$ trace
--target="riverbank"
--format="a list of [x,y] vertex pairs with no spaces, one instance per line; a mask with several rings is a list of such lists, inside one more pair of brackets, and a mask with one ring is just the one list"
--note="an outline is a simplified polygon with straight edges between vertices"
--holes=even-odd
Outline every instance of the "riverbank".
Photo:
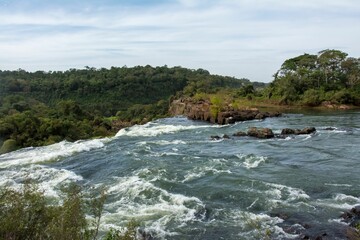
[[[30,120],[28,115],[20,113],[8,117],[8,123],[1,126],[3,131],[11,131],[11,124],[16,123],[17,128],[21,130],[18,134],[13,134],[11,138],[0,140],[0,154],[2,154],[16,150],[20,147],[35,146],[43,146],[59,142],[65,139],[72,141],[83,139],[97,138],[114,136],[120,130],[138,124],[144,124],[152,120],[156,119],[156,117],[146,114],[136,120],[123,120],[116,116],[103,119],[92,117],[92,115],[83,111],[79,106],[72,102],[68,102],[65,108],[55,113],[58,115],[55,120],[49,116],[54,113],[49,112],[47,117],[32,115]],[[280,105],[273,101],[267,101],[256,99],[250,100],[242,98],[232,99],[227,98],[221,99],[210,96],[203,99],[189,98],[181,98],[173,100],[168,107],[168,112],[161,110],[161,117],[183,115],[190,119],[204,121],[216,124],[230,124],[240,121],[247,121],[255,119],[264,119],[270,117],[277,117],[284,113],[324,111],[330,112],[335,111],[346,111],[359,109],[359,107],[348,105],[326,103],[316,107],[312,107],[299,105]],[[20,146],[17,141],[26,141],[28,145]],[[27,122],[27,125],[20,123]],[[165,107],[161,104],[161,109]],[[88,120],[90,115],[92,119]]]

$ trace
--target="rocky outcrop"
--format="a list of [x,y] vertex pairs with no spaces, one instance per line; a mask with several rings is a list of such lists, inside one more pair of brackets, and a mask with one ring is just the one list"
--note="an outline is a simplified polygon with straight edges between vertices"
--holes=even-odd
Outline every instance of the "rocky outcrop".
[[348,110],[352,108],[351,106],[343,104],[339,104],[333,103],[329,101],[323,101],[321,104],[321,106],[331,109],[333,109]]
[[290,135],[294,134],[295,135],[310,134],[316,131],[317,130],[313,127],[308,127],[301,130],[299,129],[294,129],[286,128],[281,131],[281,135]]
[[236,122],[243,121],[258,119],[264,119],[268,117],[278,117],[282,114],[278,112],[273,113],[265,112],[261,112],[257,109],[248,109],[238,110],[234,109],[230,106],[226,106],[221,110],[212,111],[212,107],[214,107],[209,101],[201,100],[197,101],[190,99],[179,99],[173,101],[171,105],[169,110],[172,115],[182,115],[186,116],[190,119],[195,120],[200,120],[223,125],[224,124],[231,124]]
[[247,135],[253,137],[266,139],[267,138],[273,138],[274,136],[274,134],[272,130],[268,128],[260,128],[252,127],[248,130]]
[[238,132],[233,134],[233,136],[238,137],[248,136],[247,135],[247,133],[242,131],[240,131]]
[[354,207],[350,210],[345,212],[341,215],[342,221],[348,223],[351,227],[355,227],[359,225],[360,227],[360,205]]
[[[288,128],[282,129],[281,134],[274,134],[274,132],[269,128],[264,128],[250,127],[247,132],[240,131],[233,134],[232,136],[237,137],[243,137],[248,136],[262,139],[277,138],[286,138],[286,136],[290,135],[294,135],[311,134],[315,132],[316,132],[316,128],[312,127],[307,127],[301,130],[299,129],[294,129]],[[229,138],[228,135],[227,138]]]

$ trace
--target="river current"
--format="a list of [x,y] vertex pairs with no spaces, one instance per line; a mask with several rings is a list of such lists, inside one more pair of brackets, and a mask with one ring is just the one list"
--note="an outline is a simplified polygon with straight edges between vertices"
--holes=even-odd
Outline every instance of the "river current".
[[[345,227],[340,218],[341,213],[360,203],[360,176],[359,172],[360,150],[360,112],[354,111],[345,112],[316,112],[301,114],[286,114],[282,117],[242,122],[222,126],[189,120],[183,117],[160,119],[149,123],[120,130],[115,137],[74,142],[63,142],[44,147],[23,149],[8,154],[0,155],[0,187],[8,186],[20,187],[26,177],[36,181],[48,197],[58,200],[61,186],[69,182],[75,182],[82,185],[86,192],[102,185],[106,187],[108,196],[101,222],[101,230],[105,231],[112,227],[121,229],[129,220],[133,219],[140,223],[142,230],[156,239],[295,239],[307,234],[314,236],[325,232],[333,239],[344,237],[338,233]],[[284,138],[258,139],[247,137],[232,137],[233,133],[253,127],[269,127],[276,133],[280,133],[282,128],[293,128],[316,127],[316,133],[309,135],[295,135]],[[215,135],[222,136],[228,134],[230,139],[211,140],[210,136]]]

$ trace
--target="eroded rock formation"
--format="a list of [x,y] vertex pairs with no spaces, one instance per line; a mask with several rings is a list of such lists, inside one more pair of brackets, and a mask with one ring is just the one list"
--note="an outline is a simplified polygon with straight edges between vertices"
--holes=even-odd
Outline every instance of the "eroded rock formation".
[[268,117],[278,117],[282,114],[278,112],[271,113],[267,112],[260,112],[257,108],[251,109],[247,109],[239,110],[235,109],[230,106],[226,106],[221,109],[214,109],[215,107],[209,101],[201,100],[197,101],[190,99],[179,99],[173,101],[170,107],[170,113],[175,116],[176,115],[182,115],[186,116],[190,119],[195,120],[200,120],[220,124],[231,124],[236,122],[243,121],[258,119],[264,119]]

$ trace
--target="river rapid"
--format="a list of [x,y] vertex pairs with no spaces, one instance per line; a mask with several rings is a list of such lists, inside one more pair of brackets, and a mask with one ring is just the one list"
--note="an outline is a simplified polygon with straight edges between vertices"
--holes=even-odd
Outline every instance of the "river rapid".
[[[83,186],[85,191],[102,186],[106,186],[108,196],[101,221],[101,230],[105,231],[112,227],[122,229],[131,218],[140,223],[142,230],[155,239],[296,239],[306,236],[318,236],[326,232],[328,239],[344,239],[343,231],[346,226],[340,219],[341,213],[360,203],[360,176],[359,171],[360,147],[360,111],[349,111],[345,112],[316,112],[301,114],[285,114],[281,117],[242,122],[222,126],[189,120],[183,117],[161,119],[139,126],[135,126],[121,130],[112,138],[79,141],[74,143],[64,142],[44,147],[23,149],[8,154],[0,155],[0,187],[8,186],[19,188],[27,177],[35,180],[50,199],[59,199],[60,187],[68,182],[75,182]],[[282,139],[278,138],[261,140],[249,137],[232,137],[233,133],[253,127],[269,127],[276,133],[280,133],[282,128],[293,128],[316,127],[316,133],[309,135],[293,135]],[[211,140],[210,136],[215,135],[222,136],[228,134],[230,139]]]

